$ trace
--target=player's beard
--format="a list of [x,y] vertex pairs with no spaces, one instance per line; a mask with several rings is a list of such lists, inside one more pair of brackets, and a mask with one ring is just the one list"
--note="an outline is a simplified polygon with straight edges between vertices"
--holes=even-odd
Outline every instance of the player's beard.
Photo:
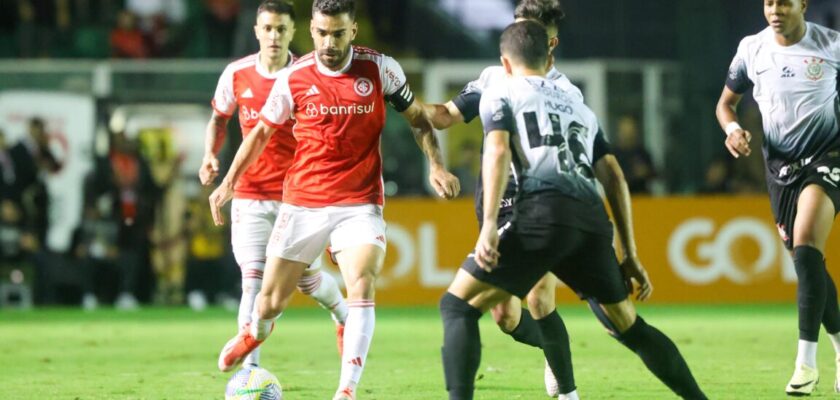
[[321,63],[329,68],[335,68],[341,65],[345,60],[345,58],[349,50],[349,46],[345,49],[336,49],[318,50],[318,56]]

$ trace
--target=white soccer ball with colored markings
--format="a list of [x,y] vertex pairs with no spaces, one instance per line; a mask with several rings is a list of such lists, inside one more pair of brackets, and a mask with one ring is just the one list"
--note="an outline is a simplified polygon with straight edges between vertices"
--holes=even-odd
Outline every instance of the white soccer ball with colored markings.
[[282,388],[277,378],[267,370],[262,368],[244,368],[237,371],[228,381],[225,392],[225,400],[282,400]]

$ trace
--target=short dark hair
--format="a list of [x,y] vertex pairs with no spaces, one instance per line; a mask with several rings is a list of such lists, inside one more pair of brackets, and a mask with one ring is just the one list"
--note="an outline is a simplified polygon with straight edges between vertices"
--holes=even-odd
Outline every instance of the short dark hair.
[[559,0],[521,0],[515,8],[514,17],[517,19],[528,19],[538,21],[547,28],[554,27],[559,29],[561,20],[565,18],[565,14]]
[[32,127],[37,127],[40,129],[44,129],[46,124],[44,120],[40,117],[34,117],[29,120],[29,126]]
[[351,19],[355,19],[356,4],[355,0],[314,0],[312,8],[312,14],[318,13],[330,16],[335,16],[340,14],[347,13]]
[[536,22],[530,20],[526,20],[511,24],[503,31],[500,41],[500,50],[502,55],[531,68],[538,68],[546,64],[548,57],[548,37],[544,26]]
[[289,15],[290,19],[295,21],[295,16],[294,7],[292,3],[288,1],[282,0],[265,0],[258,6],[256,14],[258,18],[261,13],[266,12],[283,15],[284,14]]

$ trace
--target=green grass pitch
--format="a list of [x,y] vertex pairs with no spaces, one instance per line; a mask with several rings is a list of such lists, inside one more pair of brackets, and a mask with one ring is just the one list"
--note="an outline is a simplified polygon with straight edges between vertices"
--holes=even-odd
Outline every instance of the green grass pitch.
[[[68,310],[0,311],[0,399],[221,399],[228,376],[215,370],[218,350],[235,331],[235,314],[218,309],[196,314],[188,309],[149,309],[130,314],[104,310],[89,313]],[[783,399],[783,388],[792,372],[797,336],[796,307],[792,304],[764,306],[640,306],[640,313],[651,324],[661,329],[677,343],[702,387],[712,399]],[[377,309],[376,333],[358,396],[360,400],[424,400],[445,398],[439,352],[443,334],[436,308],[381,308]],[[263,366],[276,374],[284,387],[284,399],[330,399],[338,382],[339,362],[334,341],[334,327],[326,312],[315,308],[288,309],[263,347]],[[642,361],[608,336],[583,304],[558,308],[569,329],[579,392],[584,399],[671,399],[676,398],[643,367]],[[477,383],[476,400],[546,399],[542,388],[543,359],[540,351],[517,343],[498,331],[488,314],[482,320],[483,356]],[[824,334],[819,356],[822,381],[814,397],[833,397],[834,351]]]

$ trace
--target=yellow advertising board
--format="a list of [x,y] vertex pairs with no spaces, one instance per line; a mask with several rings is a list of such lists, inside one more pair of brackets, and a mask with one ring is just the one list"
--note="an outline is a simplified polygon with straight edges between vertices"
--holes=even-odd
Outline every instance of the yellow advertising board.
[[[738,196],[734,197],[695,197],[639,198],[633,201],[636,239],[640,258],[652,277],[654,292],[651,303],[710,303],[785,302],[795,300],[796,278],[791,258],[783,246],[773,222],[767,196]],[[382,305],[434,305],[450,282],[456,270],[474,245],[478,231],[471,199],[447,202],[425,199],[390,199],[386,205],[388,250],[385,265],[378,281],[376,303]],[[835,228],[827,246],[826,255],[829,271],[840,277],[840,228]],[[577,297],[566,287],[558,289],[558,302],[575,302]],[[302,296],[297,296],[296,302],[309,302]]]

